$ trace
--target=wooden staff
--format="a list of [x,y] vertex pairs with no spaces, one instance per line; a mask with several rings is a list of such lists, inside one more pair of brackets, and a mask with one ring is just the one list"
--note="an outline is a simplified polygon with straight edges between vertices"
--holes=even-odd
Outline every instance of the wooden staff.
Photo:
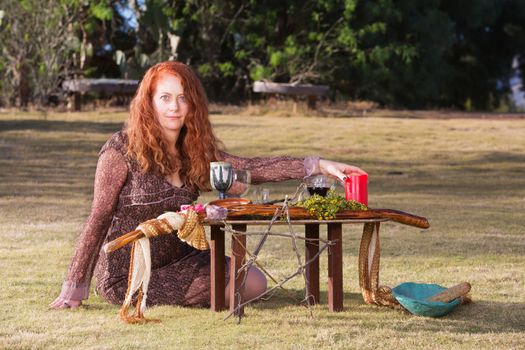
[[145,236],[141,230],[135,230],[130,232],[129,232],[104,245],[103,249],[105,253],[110,253],[116,250],[117,250],[125,245],[143,237]]
[[[342,211],[336,214],[336,219],[360,219],[383,218],[387,218],[393,221],[412,226],[425,229],[431,226],[426,218],[396,210],[388,209],[370,209],[365,211],[354,211],[348,210]],[[255,216],[266,217],[271,218],[279,207],[274,205],[264,205],[246,204],[242,205],[228,206],[228,214],[227,219],[246,219]],[[104,252],[109,253],[114,251],[144,236],[143,232],[139,230],[134,230],[104,245]],[[305,208],[299,207],[290,207],[289,212],[291,220],[299,220],[316,219]],[[200,219],[204,219],[206,214],[204,213],[199,213]]]
[[[426,229],[430,227],[428,220],[424,217],[417,216],[412,214],[401,211],[390,209],[369,209],[368,212],[377,216],[391,219],[393,221],[407,225],[416,227]],[[358,213],[366,213],[366,211]]]
[[[431,226],[426,218],[396,210],[388,209],[370,209],[365,211],[357,211],[347,210],[336,213],[336,219],[359,219],[382,218],[388,218],[393,221],[412,226],[425,229]],[[254,216],[272,216],[278,207],[274,205],[260,205],[248,204],[246,205],[242,205],[230,207],[228,209],[228,219],[239,218]],[[291,219],[299,220],[304,219],[316,219],[305,208],[299,207],[290,207],[289,212]]]

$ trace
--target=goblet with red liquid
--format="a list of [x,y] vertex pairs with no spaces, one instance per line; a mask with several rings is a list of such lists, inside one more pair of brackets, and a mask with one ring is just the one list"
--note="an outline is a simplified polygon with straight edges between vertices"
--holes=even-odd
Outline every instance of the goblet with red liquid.
[[316,176],[311,176],[304,179],[307,189],[310,195],[318,194],[324,198],[327,194],[329,189],[336,185],[334,179],[324,175],[314,175]]

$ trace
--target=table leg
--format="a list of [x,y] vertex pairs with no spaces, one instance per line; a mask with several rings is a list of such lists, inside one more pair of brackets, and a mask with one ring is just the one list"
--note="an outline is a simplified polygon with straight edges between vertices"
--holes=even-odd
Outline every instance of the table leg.
[[328,297],[329,311],[343,311],[343,276],[342,265],[343,261],[342,256],[342,223],[328,223],[328,240],[334,241],[335,244],[329,247],[328,260]]
[[210,250],[211,268],[210,275],[211,287],[210,300],[211,310],[216,311],[220,311],[225,309],[225,234],[221,231],[222,225],[211,225],[211,231]]
[[375,223],[367,223],[364,225],[362,238],[359,251],[359,282],[363,298],[365,303],[389,306],[395,306],[399,304],[393,295],[390,288],[386,286],[379,286],[379,271],[380,255],[379,234],[380,222]]
[[[246,235],[242,234],[232,234],[232,251],[230,263],[230,287],[229,294],[230,306],[230,311],[234,311],[240,302],[240,288],[241,284],[244,279],[245,271],[238,273],[238,271],[245,262],[246,250]],[[246,224],[234,224],[232,226],[233,230],[244,232],[246,231]],[[235,315],[239,316],[244,314],[244,308],[241,308]]]
[[[320,292],[319,287],[319,257],[309,263],[306,267],[306,271],[305,271],[308,283],[307,287],[308,289],[308,297],[312,299],[310,299],[310,303],[314,304],[319,303],[319,296]],[[313,240],[305,240],[305,262],[307,262],[313,258],[319,251],[319,224],[305,224],[305,237]]]

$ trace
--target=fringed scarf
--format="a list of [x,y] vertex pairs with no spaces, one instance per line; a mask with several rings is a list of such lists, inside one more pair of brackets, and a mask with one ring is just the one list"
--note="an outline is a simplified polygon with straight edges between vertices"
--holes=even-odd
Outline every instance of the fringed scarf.
[[[151,255],[149,239],[162,234],[170,234],[177,230],[177,236],[183,241],[197,249],[201,250],[205,250],[209,249],[209,245],[205,235],[205,231],[199,218],[198,214],[192,207],[185,211],[179,212],[168,212],[161,215],[156,219],[149,220],[139,225],[136,229],[143,232],[145,236],[134,241],[131,252],[130,265],[128,280],[128,287],[124,302],[119,312],[120,318],[126,323],[134,323],[161,322],[158,320],[145,318],[144,314],[146,307],[147,294],[149,282],[151,274]],[[132,301],[132,297],[139,290],[134,314],[130,315],[128,311]]]

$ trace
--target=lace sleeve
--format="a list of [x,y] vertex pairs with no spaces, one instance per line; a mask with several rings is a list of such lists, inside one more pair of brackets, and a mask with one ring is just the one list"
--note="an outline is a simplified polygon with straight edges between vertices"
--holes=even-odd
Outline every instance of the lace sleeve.
[[249,170],[251,173],[251,179],[253,184],[257,184],[265,182],[277,182],[292,179],[300,179],[318,172],[319,157],[294,158],[286,156],[261,158],[263,157],[246,158],[235,156],[225,152],[221,152],[222,159],[231,163],[234,168]]
[[70,264],[66,280],[63,285],[61,295],[65,299],[83,300],[88,298],[90,282],[97,259],[118,201],[119,194],[127,176],[127,165],[124,156],[118,151],[113,148],[103,148],[99,157],[95,178],[94,189],[94,197],[90,215],[79,237],[72,260]]

